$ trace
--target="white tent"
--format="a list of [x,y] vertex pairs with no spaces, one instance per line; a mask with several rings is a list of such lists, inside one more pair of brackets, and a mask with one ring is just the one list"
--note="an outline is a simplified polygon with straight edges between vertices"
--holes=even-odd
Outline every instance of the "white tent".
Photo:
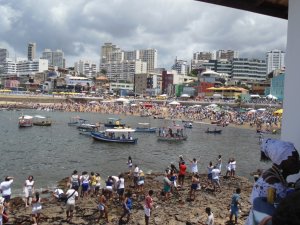
[[96,104],[100,104],[96,101],[90,101],[89,104],[94,104],[92,105]]
[[190,95],[186,94],[183,94],[179,97],[184,98],[190,98]]
[[260,95],[256,94],[254,94],[249,96],[252,98],[260,98]]
[[180,103],[176,101],[173,101],[168,104],[170,105],[180,105]]
[[128,103],[129,101],[129,100],[124,98],[119,98],[114,101],[119,102]]
[[261,108],[259,109],[256,110],[262,112],[265,111],[267,110],[265,108]]
[[252,109],[247,112],[249,113],[256,113],[258,111],[254,109]]
[[216,104],[211,104],[205,107],[208,108],[215,108],[219,106]]
[[271,95],[273,94],[270,94],[266,96],[269,100],[270,99],[276,100],[277,98],[278,97]]
[[220,94],[213,94],[213,98],[221,98],[224,97]]

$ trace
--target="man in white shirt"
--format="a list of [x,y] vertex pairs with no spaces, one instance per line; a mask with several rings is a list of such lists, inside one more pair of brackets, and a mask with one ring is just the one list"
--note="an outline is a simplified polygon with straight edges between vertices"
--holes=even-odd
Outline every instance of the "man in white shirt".
[[2,197],[6,200],[4,201],[8,203],[10,201],[11,193],[11,184],[13,183],[13,179],[15,178],[7,176],[5,179],[5,181],[1,182],[0,187],[1,193],[2,191]]
[[66,209],[67,221],[69,222],[71,221],[73,216],[73,212],[75,208],[75,202],[78,197],[78,193],[75,189],[71,188],[66,192],[67,200],[66,205]]
[[61,197],[64,193],[64,191],[62,189],[58,188],[56,188],[53,193],[53,196],[57,199],[58,199],[59,202]]
[[212,175],[212,181],[214,188],[214,192],[216,188],[216,185],[220,190],[221,192],[221,189],[219,179],[220,170],[216,168],[218,167],[214,166],[214,169],[211,171]]

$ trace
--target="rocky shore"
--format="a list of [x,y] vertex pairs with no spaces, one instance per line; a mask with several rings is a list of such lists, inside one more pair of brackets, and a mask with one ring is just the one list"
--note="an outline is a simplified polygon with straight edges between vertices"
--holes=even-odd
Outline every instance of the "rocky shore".
[[[151,189],[155,192],[154,197],[155,207],[150,219],[150,224],[163,225],[184,225],[188,223],[196,225],[200,221],[204,222],[206,218],[205,207],[211,207],[215,218],[215,225],[229,225],[229,205],[231,201],[231,197],[237,187],[240,187],[242,191],[241,196],[241,202],[242,206],[238,224],[243,224],[247,217],[250,207],[249,201],[248,201],[252,187],[252,183],[248,179],[241,177],[229,178],[221,177],[221,192],[218,191],[214,192],[210,187],[204,188],[196,192],[196,199],[193,201],[189,201],[189,193],[191,181],[191,176],[187,175],[183,188],[179,189],[178,194],[174,194],[168,201],[163,201],[161,194],[162,186],[163,174],[156,173],[146,175],[145,180],[144,192],[138,192],[130,186],[133,182],[127,177],[125,182],[126,186],[125,192],[130,190],[134,194],[132,214],[128,224],[132,224],[141,225],[145,224],[144,219],[144,213],[143,209],[145,193]],[[40,225],[54,225],[75,224],[82,225],[105,224],[118,224],[119,217],[123,211],[121,204],[116,198],[108,202],[109,223],[105,223],[104,219],[100,220],[100,224],[96,222],[99,215],[96,197],[89,197],[86,199],[79,199],[76,203],[74,218],[70,224],[66,220],[65,207],[64,203],[59,202],[51,196],[51,193],[46,191],[43,195],[47,197],[42,198],[43,206]],[[27,225],[32,224],[30,215],[31,213],[31,208],[25,208],[25,204],[21,198],[14,198],[11,202],[11,211],[9,224],[20,225]],[[67,177],[57,184],[66,191],[67,187]],[[203,174],[201,177],[201,186],[207,185],[207,175]]]

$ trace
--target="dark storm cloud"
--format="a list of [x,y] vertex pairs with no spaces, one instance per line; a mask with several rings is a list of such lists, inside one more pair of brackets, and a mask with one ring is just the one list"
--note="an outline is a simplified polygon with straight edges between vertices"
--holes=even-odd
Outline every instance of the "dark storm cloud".
[[266,51],[276,48],[285,50],[287,21],[238,10],[187,0],[100,0],[45,0],[41,1],[27,0],[0,0],[0,12],[1,16],[0,25],[0,45],[9,48],[11,52],[20,55],[26,55],[26,48],[28,41],[36,42],[39,54],[46,48],[63,50],[67,59],[67,64],[72,65],[73,61],[83,57],[99,62],[100,46],[106,42],[113,42],[123,49],[128,50],[147,48],[157,48],[159,55],[159,65],[163,65],[169,68],[175,57],[188,60],[192,57],[192,53],[198,51],[205,51],[221,49],[232,49],[240,51],[240,56],[263,58]]

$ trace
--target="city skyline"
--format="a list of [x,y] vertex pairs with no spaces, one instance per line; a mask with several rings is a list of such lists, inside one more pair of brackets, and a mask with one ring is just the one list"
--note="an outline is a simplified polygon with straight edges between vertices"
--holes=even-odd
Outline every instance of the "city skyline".
[[154,48],[158,50],[158,67],[170,68],[176,58],[190,61],[194,52],[203,51],[209,51],[221,49],[230,49],[240,51],[240,57],[255,57],[264,59],[267,51],[278,49],[285,51],[286,39],[287,21],[244,11],[227,8],[199,2],[182,0],[151,1],[130,1],[130,5],[125,1],[63,1],[44,1],[36,4],[32,1],[20,2],[0,0],[1,4],[0,9],[3,19],[0,23],[2,28],[1,33],[0,46],[9,50],[11,58],[15,56],[26,58],[28,42],[33,42],[37,44],[37,57],[41,57],[42,51],[46,48],[64,50],[67,66],[74,66],[74,62],[83,59],[91,60],[98,65],[100,60],[100,47],[106,42],[111,42],[126,50]]

